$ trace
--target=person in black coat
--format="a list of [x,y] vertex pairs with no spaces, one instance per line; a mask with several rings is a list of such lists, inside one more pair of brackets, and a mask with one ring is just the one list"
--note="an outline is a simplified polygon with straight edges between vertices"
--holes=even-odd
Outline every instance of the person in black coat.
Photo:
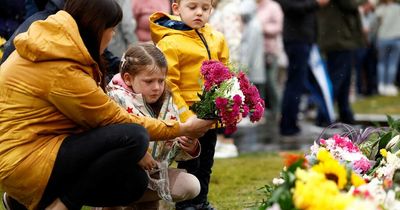
[[308,79],[309,66],[308,63],[312,45],[316,42],[317,36],[317,31],[316,12],[325,5],[328,4],[329,0],[276,0],[280,4],[284,13],[284,25],[283,34],[284,48],[288,58],[287,79],[284,90],[281,108],[280,134],[286,136],[296,135],[301,131],[297,124],[297,117],[299,110],[300,99],[306,88],[305,84]]

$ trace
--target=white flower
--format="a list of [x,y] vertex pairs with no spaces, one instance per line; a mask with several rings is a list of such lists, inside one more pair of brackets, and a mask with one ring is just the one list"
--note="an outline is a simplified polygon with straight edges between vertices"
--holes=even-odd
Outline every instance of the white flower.
[[281,210],[280,206],[278,205],[280,204],[274,203],[272,206],[267,209],[268,210]]
[[280,185],[284,183],[284,179],[280,178],[273,178],[272,183],[275,185]]
[[242,99],[243,102],[245,98],[245,97],[243,93],[240,88],[240,84],[237,78],[235,76],[227,81],[228,84],[230,84],[230,89],[226,90],[223,94],[228,98],[232,98],[231,99],[236,95],[239,95]]
[[397,135],[391,139],[388,143],[385,148],[387,149],[385,150],[390,150],[390,148],[397,144],[399,142],[400,138],[400,136],[398,135]]

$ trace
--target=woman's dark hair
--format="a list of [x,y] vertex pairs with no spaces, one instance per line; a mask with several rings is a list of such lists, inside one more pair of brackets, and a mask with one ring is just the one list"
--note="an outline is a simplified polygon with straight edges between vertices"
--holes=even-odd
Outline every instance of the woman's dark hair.
[[104,90],[105,86],[106,69],[100,50],[100,46],[103,34],[106,29],[114,27],[120,23],[123,15],[122,10],[118,3],[114,0],[67,0],[64,9],[67,12],[74,18],[78,26],[81,37],[92,58],[96,61],[102,74],[101,76],[96,72],[94,72],[95,79],[101,86]]
[[[132,46],[126,51],[121,59],[120,70],[121,76],[125,73],[129,73],[133,77],[139,73],[143,71],[157,72],[161,72],[167,75],[167,62],[165,57],[161,50],[152,44],[146,43],[143,43]],[[164,91],[161,97],[153,104],[149,104],[153,110],[156,115],[158,116],[160,110],[164,100],[166,96],[169,92],[165,83],[164,84]]]

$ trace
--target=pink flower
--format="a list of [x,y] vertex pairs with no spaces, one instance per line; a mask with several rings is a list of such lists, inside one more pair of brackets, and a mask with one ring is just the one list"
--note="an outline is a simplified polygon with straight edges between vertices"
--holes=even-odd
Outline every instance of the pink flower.
[[353,167],[356,171],[360,170],[362,174],[363,173],[364,173],[368,171],[371,167],[371,163],[367,159],[363,158],[354,162]]
[[204,85],[206,90],[208,91],[210,90],[212,86],[221,84],[224,81],[230,79],[233,75],[226,66],[224,66],[222,62],[214,61],[210,60],[212,61],[204,61],[201,68],[201,72],[204,77],[205,81]]
[[221,109],[222,108],[226,107],[228,103],[228,99],[227,98],[223,98],[219,97],[217,98],[216,99],[216,104],[217,108]]

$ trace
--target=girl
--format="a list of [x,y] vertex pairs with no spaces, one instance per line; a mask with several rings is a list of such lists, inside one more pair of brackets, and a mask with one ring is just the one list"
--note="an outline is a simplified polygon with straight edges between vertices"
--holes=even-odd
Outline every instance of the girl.
[[[158,48],[151,44],[139,44],[128,49],[121,59],[120,74],[115,75],[107,87],[108,95],[118,103],[131,114],[139,116],[147,116],[164,120],[179,120],[177,109],[173,102],[172,96],[166,88],[165,80],[167,72],[167,63],[163,54]],[[155,159],[159,162],[158,169],[149,171],[152,177],[156,177],[157,179],[150,178],[149,188],[142,199],[135,205],[148,209],[152,206],[151,208],[157,209],[158,200],[161,198],[171,201],[182,201],[196,197],[200,191],[200,184],[196,177],[188,173],[174,169],[168,169],[168,165],[174,160],[181,161],[192,159],[198,156],[200,152],[200,145],[198,139],[191,139],[183,137],[168,141],[152,141],[149,146],[149,151]]]

